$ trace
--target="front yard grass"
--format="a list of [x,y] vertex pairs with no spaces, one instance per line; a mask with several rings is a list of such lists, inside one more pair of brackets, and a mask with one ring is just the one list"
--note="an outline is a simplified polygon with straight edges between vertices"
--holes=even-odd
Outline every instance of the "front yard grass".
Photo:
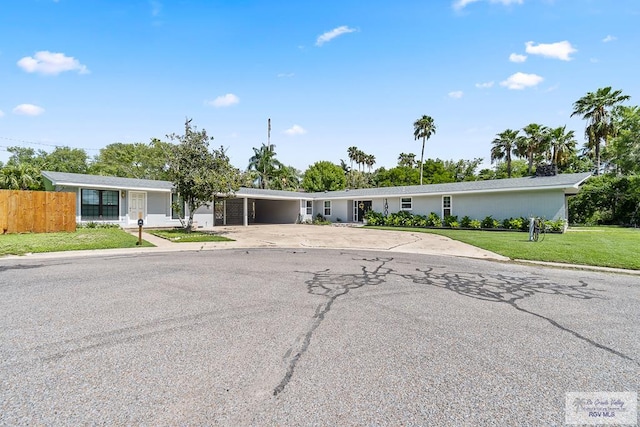
[[235,241],[232,239],[228,238],[211,233],[196,231],[192,231],[188,233],[182,229],[171,229],[169,230],[145,230],[149,233],[159,237],[164,238],[173,242],[181,243],[200,242],[218,242]]
[[409,228],[391,227],[371,227],[374,228],[401,231],[424,232],[439,234],[514,259],[542,261],[640,270],[640,229],[616,227],[572,227],[564,234],[547,234],[542,242],[528,242],[528,233],[522,232],[512,232],[469,230]]
[[[28,253],[35,253],[77,250],[128,248],[136,247],[137,238],[121,229],[113,228],[80,228],[74,232],[12,234],[0,235],[0,255],[22,255]],[[142,247],[154,247],[151,243],[143,241]]]

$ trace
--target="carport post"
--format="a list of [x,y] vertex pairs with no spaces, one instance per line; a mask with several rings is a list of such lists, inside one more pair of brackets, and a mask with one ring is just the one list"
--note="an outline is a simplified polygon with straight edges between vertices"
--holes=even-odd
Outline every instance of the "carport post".
[[245,197],[243,199],[243,224],[244,226],[248,226],[248,199],[249,198]]

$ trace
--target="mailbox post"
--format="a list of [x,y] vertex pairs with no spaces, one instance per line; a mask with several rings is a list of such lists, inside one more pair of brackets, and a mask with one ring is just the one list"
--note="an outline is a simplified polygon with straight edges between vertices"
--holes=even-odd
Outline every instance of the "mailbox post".
[[138,224],[139,230],[138,237],[138,241],[136,244],[140,246],[142,245],[142,229],[144,224],[144,220],[142,219],[138,219]]

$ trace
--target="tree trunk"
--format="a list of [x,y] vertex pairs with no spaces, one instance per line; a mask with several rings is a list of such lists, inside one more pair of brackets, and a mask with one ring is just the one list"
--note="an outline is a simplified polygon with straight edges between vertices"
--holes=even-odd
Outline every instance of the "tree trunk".
[[423,138],[422,150],[421,153],[420,172],[420,185],[423,185],[423,170],[424,156],[425,138]]

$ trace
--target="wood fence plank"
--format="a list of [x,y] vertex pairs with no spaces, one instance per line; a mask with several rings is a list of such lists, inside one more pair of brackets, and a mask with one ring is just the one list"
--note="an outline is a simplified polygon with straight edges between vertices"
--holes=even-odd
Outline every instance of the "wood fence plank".
[[5,234],[8,232],[8,204],[9,190],[0,190],[0,233]]
[[75,216],[76,194],[71,192],[48,192],[34,191],[0,190],[0,233],[43,232],[68,231],[75,231],[76,227]]

